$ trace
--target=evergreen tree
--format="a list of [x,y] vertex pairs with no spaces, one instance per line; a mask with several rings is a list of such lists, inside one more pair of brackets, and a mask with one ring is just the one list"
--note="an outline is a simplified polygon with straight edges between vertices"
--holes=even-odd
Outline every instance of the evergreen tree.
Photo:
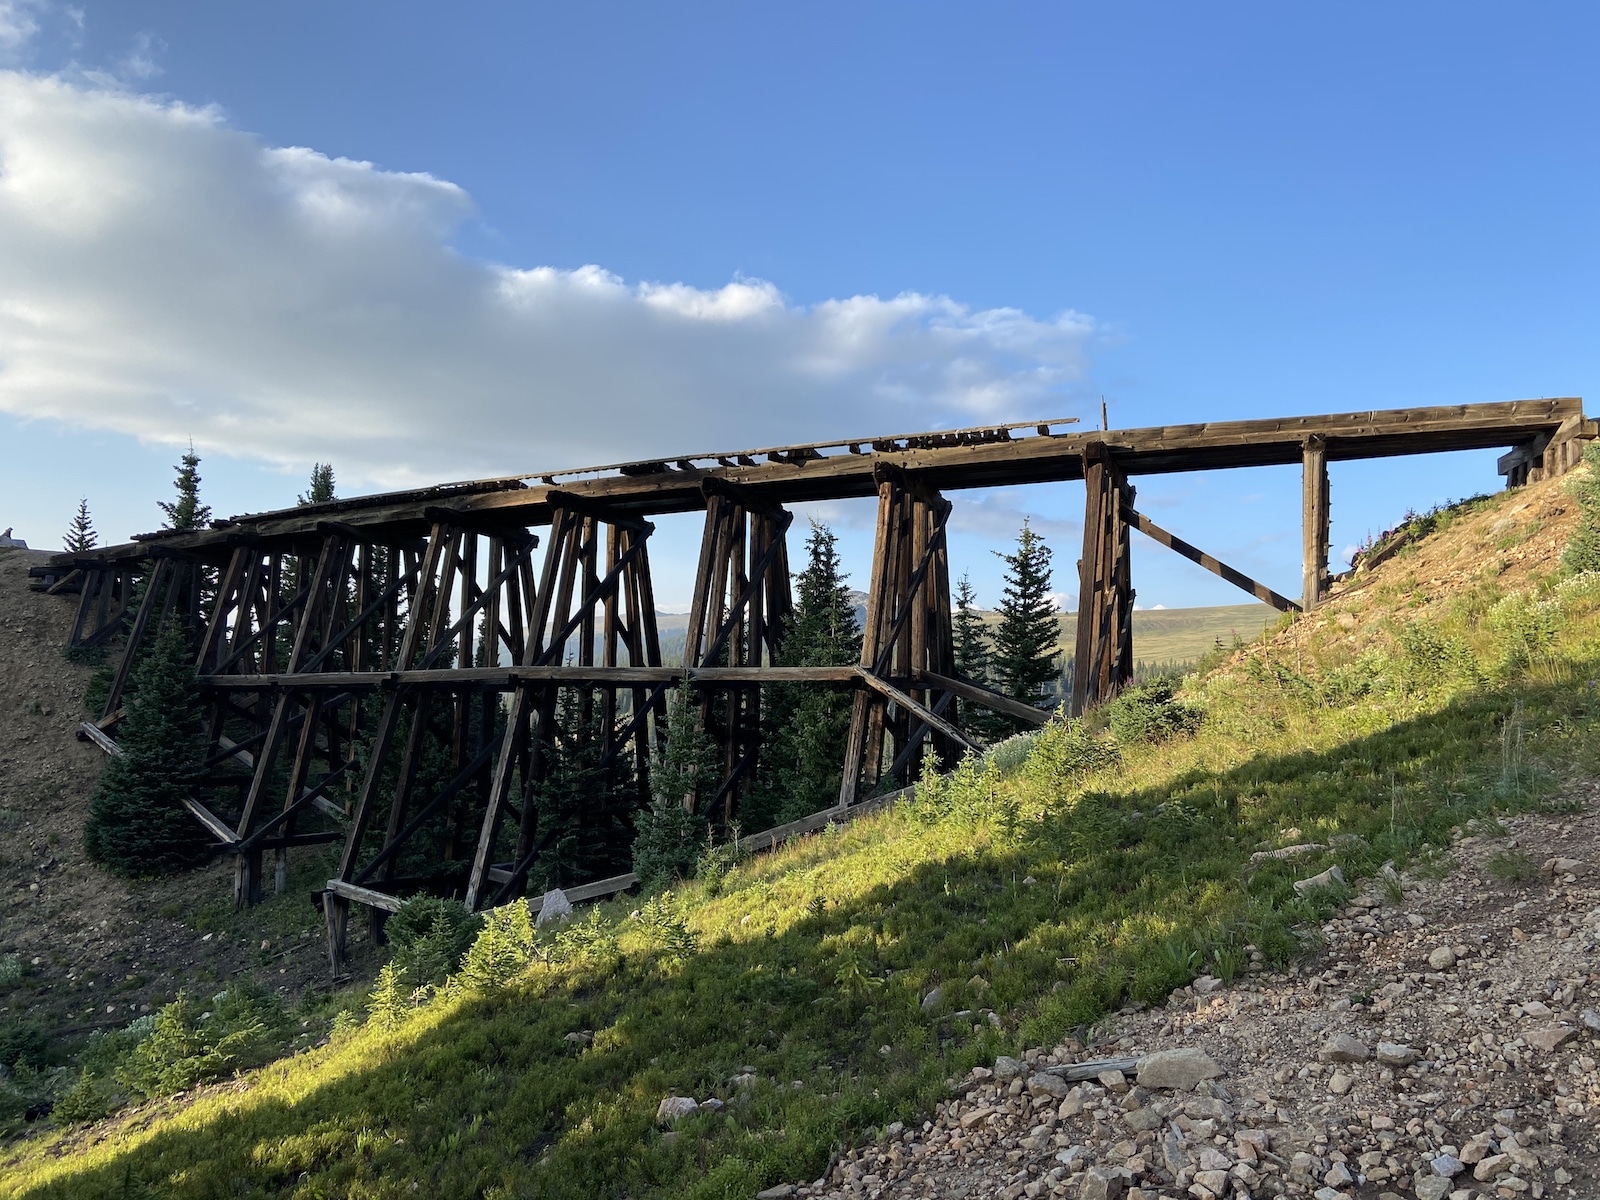
[[301,506],[328,503],[336,500],[334,473],[331,464],[315,463],[311,472],[309,492],[297,496],[297,503]]
[[[776,683],[765,689],[763,755],[760,775],[748,798],[743,816],[746,828],[755,831],[804,816],[836,803],[853,700],[848,690],[812,683]],[[843,666],[860,662],[861,635],[838,554],[836,535],[825,525],[813,521],[807,541],[807,566],[796,578],[795,612],[782,638],[777,666]]]
[[204,862],[209,855],[209,840],[181,802],[197,796],[206,753],[201,710],[189,647],[178,620],[168,619],[135,672],[136,688],[129,696],[119,734],[122,755],[109,760],[91,802],[83,836],[90,858],[123,875],[144,875],[173,872]]
[[[953,620],[953,649],[955,666],[958,673],[979,684],[992,687],[991,652],[986,630],[976,605],[976,594],[967,575],[963,574],[957,584]],[[986,740],[1005,735],[1011,731],[1011,724],[1002,716],[983,706],[964,699],[957,699],[960,726]]]
[[188,451],[182,456],[180,464],[175,468],[178,473],[175,482],[178,498],[176,502],[157,502],[167,518],[167,528],[178,530],[189,530],[203,528],[211,519],[211,509],[199,501],[199,487],[201,480],[198,470],[200,459],[191,445]]
[[719,776],[717,746],[698,724],[698,712],[686,686],[681,686],[669,697],[666,735],[650,763],[651,805],[634,819],[637,832],[632,849],[633,870],[646,884],[691,875],[702,847],[706,823],[686,806],[685,800],[697,791],[713,788]]
[[87,552],[97,545],[97,535],[91,520],[86,498],[82,498],[64,540],[64,547],[66,551],[73,553]]
[[[1046,686],[1057,676],[1055,647],[1060,633],[1056,607],[1050,597],[1052,552],[1025,519],[1013,554],[997,554],[1007,565],[991,664],[996,689],[1017,700],[1042,707],[1047,701]],[[1012,728],[1021,728],[1020,722],[1012,722]]]

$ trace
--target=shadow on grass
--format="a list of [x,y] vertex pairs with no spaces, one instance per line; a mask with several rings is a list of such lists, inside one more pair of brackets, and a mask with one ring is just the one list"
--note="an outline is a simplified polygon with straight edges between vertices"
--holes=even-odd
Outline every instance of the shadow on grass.
[[[9,1158],[0,1195],[91,1200],[101,1197],[723,1197],[744,1199],[773,1182],[816,1177],[834,1147],[885,1121],[924,1112],[943,1092],[945,1079],[1005,1048],[1049,1042],[1134,996],[1154,1001],[1248,939],[1282,959],[1297,949],[1291,926],[1321,914],[1291,889],[1295,870],[1321,869],[1325,861],[1243,870],[1250,851],[1296,827],[1305,841],[1352,833],[1331,856],[1357,872],[1447,841],[1451,826],[1499,807],[1533,806],[1554,794],[1553,775],[1507,755],[1501,723],[1515,710],[1528,733],[1528,754],[1571,768],[1600,711],[1593,688],[1525,686],[1466,696],[1437,711],[1322,751],[1260,757],[1227,772],[1188,771],[1160,786],[1078,794],[1009,830],[985,823],[946,843],[959,849],[905,868],[906,845],[936,840],[909,809],[842,836],[836,878],[851,874],[838,901],[785,893],[781,880],[728,879],[724,898],[767,887],[779,931],[720,936],[682,962],[634,953],[610,963],[535,973],[530,983],[432,1017],[388,1043],[373,1039],[357,1067],[323,1083],[309,1076],[296,1103],[271,1094],[306,1069],[293,1060],[260,1071],[257,1091],[212,1100],[190,1127],[169,1126],[46,1183],[28,1179],[46,1160]],[[726,1107],[689,1118],[667,1137],[655,1125],[656,1104],[669,1093],[722,1098]],[[999,1010],[1003,1031],[953,1014],[963,1008]],[[936,1014],[922,1011],[921,998],[936,983],[946,994]],[[577,1031],[594,1031],[592,1046],[566,1040]],[[749,1068],[754,1086],[732,1082]]]

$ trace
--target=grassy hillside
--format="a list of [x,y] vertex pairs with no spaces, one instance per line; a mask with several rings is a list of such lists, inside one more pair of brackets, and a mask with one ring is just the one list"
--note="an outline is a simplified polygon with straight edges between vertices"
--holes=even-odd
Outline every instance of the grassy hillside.
[[[532,936],[504,909],[471,952],[464,977],[412,997],[404,984],[380,990],[363,1025],[342,1019],[325,1039],[326,1009],[297,1014],[291,1032],[323,1043],[227,1080],[123,1110],[104,1122],[46,1130],[0,1155],[0,1197],[749,1197],[760,1186],[818,1176],[833,1149],[928,1110],[952,1076],[995,1054],[1083,1034],[1126,1000],[1157,1002],[1204,970],[1232,980],[1258,952],[1271,972],[1304,950],[1303,931],[1341,900],[1329,892],[1297,897],[1292,882],[1337,862],[1354,878],[1391,859],[1419,870],[1465,821],[1562,803],[1562,780],[1600,767],[1600,576],[1559,577],[1554,554],[1526,552],[1572,530],[1574,509],[1556,482],[1479,502],[1448,520],[1412,554],[1382,565],[1320,610],[1213,662],[1175,697],[1137,690],[1083,723],[1051,726],[921,789],[917,799],[657,895],[600,906],[563,931]],[[722,1101],[664,1133],[654,1116],[667,1094]],[[1252,851],[1317,840],[1337,849],[1246,871]],[[205,1046],[202,1021],[188,1040],[172,1035],[173,1055]]]

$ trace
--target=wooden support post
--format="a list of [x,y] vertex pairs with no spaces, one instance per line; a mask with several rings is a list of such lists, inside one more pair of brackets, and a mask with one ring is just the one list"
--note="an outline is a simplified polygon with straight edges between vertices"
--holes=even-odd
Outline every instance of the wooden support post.
[[1328,577],[1330,503],[1326,445],[1321,437],[1306,438],[1303,447],[1302,528],[1303,534],[1303,610],[1310,611],[1326,596]]
[[1134,493],[1102,442],[1087,445],[1084,460],[1086,495],[1083,552],[1079,564],[1079,596],[1069,713],[1076,717],[1111,698],[1131,680],[1133,674],[1131,557],[1129,527],[1124,513],[1132,508]]
[[[930,735],[942,765],[951,766],[960,753],[977,745],[943,717],[934,715],[941,699],[919,681],[954,670],[945,529],[952,505],[896,468],[878,471],[879,509],[861,655],[861,686],[854,695],[840,789],[840,805],[848,806],[877,786],[886,766],[902,782],[918,771],[925,741]],[[913,680],[910,692],[885,684],[888,678]]]

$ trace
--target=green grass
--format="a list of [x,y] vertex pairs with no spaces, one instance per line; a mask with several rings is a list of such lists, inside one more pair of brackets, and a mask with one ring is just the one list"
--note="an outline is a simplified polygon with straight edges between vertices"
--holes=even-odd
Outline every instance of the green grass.
[[[913,802],[741,863],[714,884],[599,907],[599,917],[539,943],[542,956],[502,989],[447,988],[390,1029],[377,1023],[184,1101],[160,1101],[82,1132],[57,1130],[11,1147],[0,1159],[0,1197],[630,1197],[739,1198],[777,1181],[815,1178],[834,1148],[870,1137],[875,1127],[927,1112],[954,1076],[998,1053],[1084,1035],[1129,998],[1156,1002],[1203,970],[1234,976],[1257,946],[1278,966],[1300,953],[1337,896],[1296,897],[1292,882],[1338,861],[1353,880],[1391,860],[1431,871],[1455,829],[1555,803],[1565,774],[1593,770],[1600,702],[1600,587],[1581,582],[1519,602],[1488,599],[1496,620],[1481,619],[1477,593],[1428,625],[1392,619],[1382,655],[1354,660],[1336,640],[1279,654],[1264,647],[1189,684],[1182,698],[1205,712],[1199,735],[1108,748],[1111,735],[1053,727],[1010,772],[972,766]],[[1252,850],[1352,833],[1332,855],[1245,870]],[[670,1092],[726,1101],[662,1137],[655,1106]],[[931,1014],[920,1001],[936,985],[945,999]],[[755,1087],[732,1083],[748,1067]]]

